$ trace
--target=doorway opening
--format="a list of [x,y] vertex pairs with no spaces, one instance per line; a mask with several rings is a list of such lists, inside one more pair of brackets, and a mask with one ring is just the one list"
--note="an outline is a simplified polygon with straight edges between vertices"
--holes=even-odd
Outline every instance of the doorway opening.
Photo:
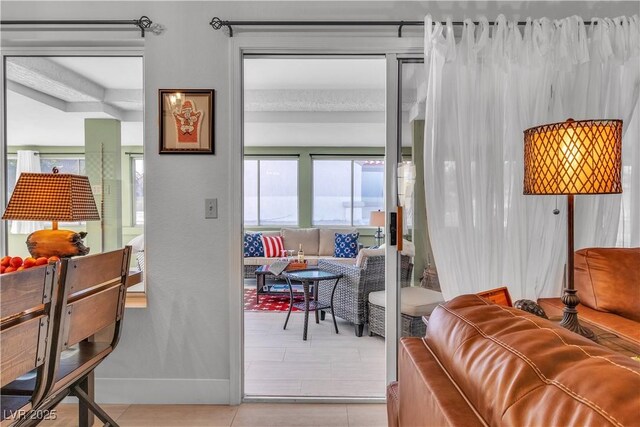
[[[246,397],[384,398],[385,392],[385,338],[369,329],[367,317],[370,294],[385,290],[384,250],[384,219],[378,231],[378,216],[384,218],[385,184],[386,61],[384,56],[360,56],[244,55],[243,66],[244,340],[244,391]],[[335,325],[329,307],[310,312],[305,339],[304,288],[302,282],[290,279],[291,289],[283,274],[275,277],[267,268],[280,260],[298,261],[299,256],[309,269],[330,273],[339,278],[334,290],[335,279],[311,283],[309,290],[310,309],[331,305],[332,291]],[[296,304],[288,317],[289,305],[292,298]]]

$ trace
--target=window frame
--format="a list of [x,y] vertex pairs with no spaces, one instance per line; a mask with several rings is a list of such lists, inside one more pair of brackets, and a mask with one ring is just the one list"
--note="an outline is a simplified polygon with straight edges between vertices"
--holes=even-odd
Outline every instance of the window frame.
[[[257,210],[257,223],[247,223],[244,211],[244,199],[246,195],[243,187],[243,222],[245,227],[250,228],[271,228],[294,227],[300,227],[300,187],[299,183],[300,175],[300,155],[255,155],[245,154],[242,159],[243,169],[243,186],[245,182],[245,161],[250,160],[257,162],[256,178]],[[296,224],[262,224],[260,216],[261,208],[261,201],[260,186],[261,182],[260,175],[260,165],[261,161],[272,161],[275,160],[287,160],[296,162],[296,185],[297,189],[296,194]]]
[[144,220],[142,223],[138,223],[137,219],[136,202],[136,197],[137,197],[135,189],[136,179],[136,175],[137,171],[135,166],[136,160],[141,160],[143,164],[143,209],[143,217],[146,216],[144,208],[144,180],[145,182],[144,173],[144,153],[129,153],[130,171],[130,177],[131,192],[130,196],[131,210],[130,214],[131,216],[131,222],[130,220],[131,227],[139,227],[144,228]]
[[[311,226],[316,228],[347,227],[370,229],[377,228],[368,224],[358,225],[354,225],[354,168],[355,162],[378,161],[382,161],[384,166],[385,156],[361,154],[355,155],[344,154],[346,155],[311,155],[311,216]],[[314,190],[315,186],[315,161],[350,161],[350,219],[349,224],[316,224],[314,218],[315,196]],[[383,181],[383,195],[385,190]],[[384,195],[383,197],[383,205],[384,203]]]

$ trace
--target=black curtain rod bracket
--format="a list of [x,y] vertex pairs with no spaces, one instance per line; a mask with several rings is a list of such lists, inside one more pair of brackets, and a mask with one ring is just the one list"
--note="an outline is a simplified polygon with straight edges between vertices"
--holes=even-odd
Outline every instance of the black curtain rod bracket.
[[141,32],[141,36],[145,38],[145,31],[150,28],[153,23],[148,16],[141,16],[140,18],[131,20],[7,20],[0,21],[0,25],[78,25],[132,25],[138,27]]
[[[214,30],[219,30],[224,27],[228,28],[229,32],[229,37],[233,37],[233,26],[298,26],[302,27],[307,26],[394,26],[398,27],[398,37],[401,38],[403,27],[408,26],[424,26],[424,21],[237,21],[223,20],[218,17],[214,17],[209,23]],[[451,25],[460,26],[465,25],[465,21],[453,21]],[[516,25],[521,26],[526,25],[528,21],[519,21]],[[592,21],[584,21],[584,25],[590,25]],[[489,20],[488,25],[493,25],[496,23]],[[472,22],[477,25],[481,23],[478,21]],[[443,21],[441,24],[446,25],[447,23]]]

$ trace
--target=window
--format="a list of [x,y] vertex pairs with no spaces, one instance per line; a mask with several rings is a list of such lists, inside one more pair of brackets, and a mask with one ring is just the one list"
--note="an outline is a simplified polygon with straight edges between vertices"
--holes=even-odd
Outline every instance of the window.
[[132,158],[132,165],[131,167],[132,171],[131,175],[132,179],[132,205],[133,209],[132,216],[132,226],[142,226],[144,223],[144,165],[143,158],[137,156]]
[[[85,162],[84,158],[76,157],[72,158],[70,157],[60,158],[47,156],[41,153],[40,158],[40,165],[42,173],[51,173],[54,167],[58,168],[60,173],[64,173],[85,175]],[[16,175],[17,163],[17,159],[10,155],[7,160],[7,201],[13,192],[17,179]]]
[[298,159],[245,159],[244,164],[244,225],[253,226],[298,225]]
[[322,225],[368,226],[371,211],[384,210],[384,163],[382,159],[359,160],[313,159],[313,225]]

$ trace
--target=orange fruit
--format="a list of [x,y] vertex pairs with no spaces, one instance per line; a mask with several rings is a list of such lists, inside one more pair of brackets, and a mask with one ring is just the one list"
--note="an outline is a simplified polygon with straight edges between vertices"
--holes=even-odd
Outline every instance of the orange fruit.
[[37,266],[44,265],[48,264],[48,258],[46,257],[40,257],[36,259],[35,265]]
[[60,261],[60,258],[57,256],[52,256],[48,258],[48,262],[56,262]]
[[32,257],[28,257],[24,259],[23,266],[25,269],[30,268],[36,265],[36,259]]
[[17,268],[16,271],[17,272],[25,270],[25,267],[23,266],[21,266]]
[[0,274],[6,273],[5,272],[6,267],[4,266],[0,266]]
[[6,267],[4,272],[7,273],[14,272],[16,269],[13,267],[9,266],[7,267]]
[[6,267],[8,267],[10,264],[11,257],[9,256],[4,256],[0,261],[0,265]]
[[10,261],[10,266],[16,268],[16,269],[21,266],[22,266],[23,262],[23,259],[20,257],[12,257]]

